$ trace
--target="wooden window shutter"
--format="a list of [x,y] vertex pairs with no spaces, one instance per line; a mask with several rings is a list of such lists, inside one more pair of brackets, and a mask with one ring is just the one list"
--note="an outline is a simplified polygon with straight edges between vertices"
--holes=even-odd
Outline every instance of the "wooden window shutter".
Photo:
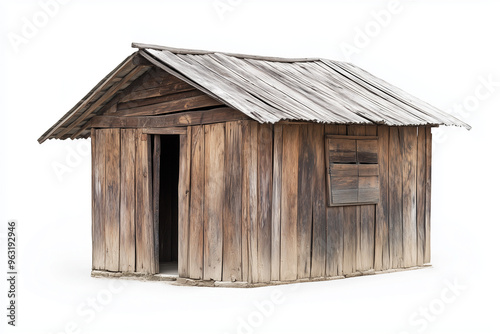
[[369,136],[364,137],[350,136],[326,136],[327,161],[329,200],[329,206],[355,205],[364,204],[376,204],[379,200],[379,177],[378,154],[378,141],[377,137]]

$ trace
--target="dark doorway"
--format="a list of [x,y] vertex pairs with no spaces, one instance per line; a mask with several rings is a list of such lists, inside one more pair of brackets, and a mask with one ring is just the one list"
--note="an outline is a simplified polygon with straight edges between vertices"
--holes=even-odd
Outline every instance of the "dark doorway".
[[159,270],[161,274],[166,274],[177,275],[178,247],[178,194],[179,172],[179,135],[158,135],[161,144],[160,155],[159,178],[160,182],[159,197],[158,237],[159,249],[159,261],[160,263]]

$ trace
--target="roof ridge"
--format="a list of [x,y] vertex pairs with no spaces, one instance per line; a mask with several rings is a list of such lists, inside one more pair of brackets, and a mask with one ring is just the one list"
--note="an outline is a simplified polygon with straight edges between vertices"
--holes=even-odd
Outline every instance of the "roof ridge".
[[168,51],[175,54],[207,55],[210,54],[222,54],[233,57],[245,59],[251,59],[268,61],[277,62],[311,62],[320,61],[322,58],[290,58],[282,57],[264,56],[245,54],[225,52],[193,49],[176,48],[151,44],[136,43],[132,43],[132,48],[145,49],[151,49],[159,51]]

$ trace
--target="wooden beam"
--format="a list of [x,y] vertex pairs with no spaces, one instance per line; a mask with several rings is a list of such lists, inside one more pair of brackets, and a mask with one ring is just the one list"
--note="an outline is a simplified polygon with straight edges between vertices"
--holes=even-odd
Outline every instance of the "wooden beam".
[[[143,71],[143,67],[137,67],[133,69],[124,77],[117,83],[105,92],[97,101],[93,102],[91,106],[84,112],[73,122],[69,125],[60,133],[57,135],[60,137],[66,134],[74,128],[90,114],[94,111],[110,98],[118,91],[122,89],[135,75],[141,71]],[[75,139],[76,138],[76,134],[70,138]]]
[[142,133],[146,134],[165,135],[186,135],[187,133],[187,127],[173,127],[167,128],[169,127],[165,128],[146,128],[142,129]]
[[196,96],[191,96],[174,100],[135,108],[125,109],[116,113],[117,116],[148,116],[164,114],[201,108],[218,106],[222,105],[219,101],[215,100],[209,96],[205,95],[200,95]]
[[90,123],[88,127],[95,128],[107,128],[111,127],[130,128],[159,128],[207,124],[239,120],[246,120],[251,118],[236,110],[229,108],[217,108],[212,110],[202,111],[195,111],[154,117],[140,116],[136,117],[102,116],[95,116]]

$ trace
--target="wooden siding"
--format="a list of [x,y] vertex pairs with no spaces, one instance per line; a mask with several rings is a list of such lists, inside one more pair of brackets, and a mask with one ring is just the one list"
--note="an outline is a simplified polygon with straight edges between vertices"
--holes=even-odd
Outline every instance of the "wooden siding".
[[[238,121],[216,126],[208,125],[193,127],[191,133],[193,145],[191,160],[191,198],[189,219],[190,231],[195,231],[204,225],[205,237],[190,236],[188,249],[190,262],[190,271],[186,277],[194,278],[253,282],[290,281],[307,278],[349,275],[362,271],[409,267],[427,263],[429,229],[427,225],[428,197],[427,159],[431,159],[427,141],[429,130],[425,127],[392,128],[385,126],[352,126],[309,124],[293,124],[261,125],[253,121]],[[377,204],[328,207],[326,190],[325,135],[378,136],[380,200]],[[194,194],[205,193],[204,198]],[[205,136],[199,136],[203,128]],[[235,164],[242,166],[234,170]],[[207,212],[207,201],[211,211]],[[200,241],[204,244],[201,252]]]
[[[258,282],[283,281],[354,274],[361,271],[410,267],[430,262],[430,186],[431,136],[430,127],[353,126],[312,124],[285,124],[268,125],[246,120],[231,122],[190,126],[181,136],[179,188],[179,276],[195,279]],[[139,129],[105,130],[94,129],[92,133],[93,183],[93,268],[114,271],[156,272],[154,216],[152,195],[151,138]],[[325,135],[378,136],[380,199],[377,204],[327,207],[327,192]]]
[[159,270],[156,266],[152,202],[151,147],[151,137],[143,134],[139,129],[93,129],[92,134],[93,206],[93,226],[92,230],[93,248],[93,269],[112,271],[154,273]]

